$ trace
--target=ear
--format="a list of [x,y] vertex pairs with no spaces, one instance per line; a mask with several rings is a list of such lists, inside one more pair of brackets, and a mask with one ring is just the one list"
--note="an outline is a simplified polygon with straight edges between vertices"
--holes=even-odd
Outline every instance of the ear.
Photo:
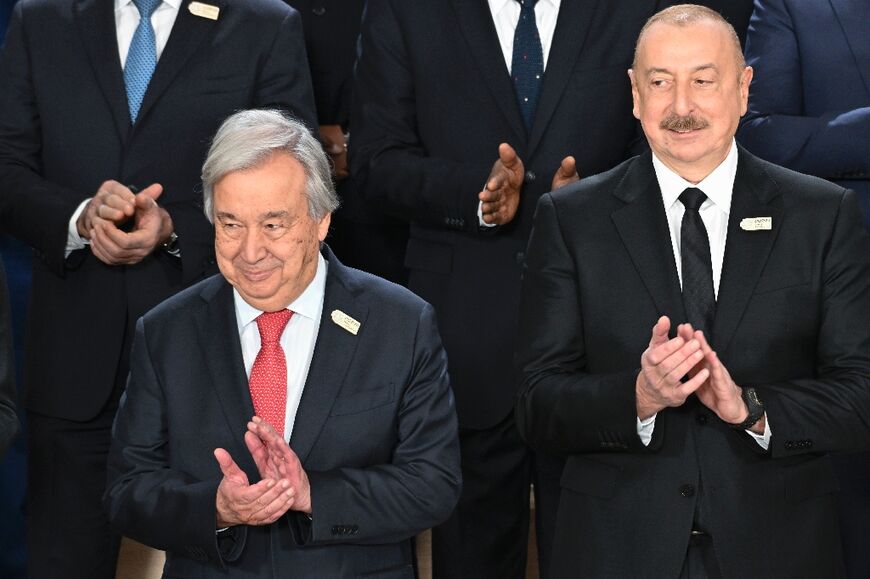
[[318,235],[319,241],[323,242],[327,235],[331,221],[331,213],[327,213],[321,220],[318,225]]
[[638,88],[637,83],[633,69],[628,69],[627,72],[630,80],[633,102],[633,107],[632,111],[635,118],[640,120],[640,96]]
[[740,78],[740,83],[741,113],[740,112],[741,117],[746,114],[748,107],[749,90],[754,71],[751,66],[746,66],[743,71]]

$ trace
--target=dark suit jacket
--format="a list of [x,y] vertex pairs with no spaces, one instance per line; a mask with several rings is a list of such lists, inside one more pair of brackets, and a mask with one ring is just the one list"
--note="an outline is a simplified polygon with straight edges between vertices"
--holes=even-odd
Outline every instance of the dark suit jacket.
[[870,0],[822,0],[811,2],[788,0],[758,0],[748,33],[746,48],[747,63],[756,70],[750,90],[749,109],[738,134],[738,140],[752,152],[768,160],[802,172],[832,180],[857,192],[863,209],[865,227],[870,231],[870,36],[867,24],[870,13]]
[[19,429],[19,423],[16,412],[16,399],[15,376],[13,358],[12,327],[8,289],[7,288],[5,268],[0,260],[0,460],[8,448]]
[[[520,316],[519,363],[524,377],[516,416],[523,436],[537,449],[569,455],[563,476],[555,553],[556,577],[678,577],[683,562],[697,504],[699,525],[711,535],[723,577],[837,577],[843,573],[833,491],[836,485],[827,453],[870,445],[870,240],[861,227],[854,192],[766,163],[740,149],[711,344],[738,385],[755,386],[765,405],[773,436],[767,453],[744,432],[731,429],[691,396],[684,406],[659,411],[650,447],[643,446],[636,431],[635,381],[640,360],[658,316],[669,315],[673,327],[686,320],[665,213],[649,153],[633,159],[608,172],[542,197],[529,245]],[[744,231],[738,224],[746,217],[772,217],[772,231]]]
[[[656,1],[563,0],[531,132],[526,132],[487,3],[479,0],[369,0],[364,19],[356,81],[351,152],[352,171],[369,202],[412,221],[405,263],[410,269],[409,287],[435,306],[449,361],[462,426],[481,428],[497,424],[510,412],[516,388],[511,370],[522,261],[536,200],[550,188],[551,179],[564,155],[575,155],[581,176],[601,172],[624,160],[637,136],[627,73],[637,32],[656,7]],[[525,164],[526,174],[519,211],[513,222],[492,232],[478,228],[478,198],[495,160],[500,142],[512,144]]]
[[[243,364],[231,288],[220,275],[204,281],[156,307],[138,323],[129,386],[117,418],[109,466],[109,485],[105,500],[111,520],[127,536],[168,551],[165,576],[232,577],[272,577],[272,571],[289,578],[358,577],[413,578],[411,536],[446,519],[456,503],[460,486],[456,416],[446,370],[446,360],[431,307],[405,289],[365,273],[345,267],[326,249],[328,268],[322,321],[290,443],[308,473],[312,491],[313,523],[294,511],[269,527],[233,527],[235,546],[217,548],[215,536],[215,494],[222,475],[212,454],[214,447],[225,447],[253,482],[260,479],[242,438],[253,411]],[[338,309],[362,323],[356,337],[330,320],[330,313]]]
[[351,109],[353,71],[356,60],[357,43],[365,0],[284,0],[299,12],[302,19],[319,124],[335,124],[347,126]]
[[[213,230],[201,211],[200,168],[213,133],[224,118],[237,109],[272,106],[289,109],[314,126],[313,102],[299,15],[277,0],[216,0],[221,16],[215,21],[192,15],[184,1],[146,94],[136,124],[131,127],[117,45],[112,0],[26,0],[16,5],[0,66],[0,222],[5,229],[34,248],[35,254],[25,373],[25,406],[34,412],[75,420],[89,420],[103,407],[112,390],[116,374],[125,375],[122,345],[136,318],[162,299],[214,271]],[[182,252],[181,260],[159,251],[131,267],[107,267],[86,248],[64,259],[68,222],[76,207],[108,178],[142,188],[156,181],[165,187],[159,202],[171,214]]]

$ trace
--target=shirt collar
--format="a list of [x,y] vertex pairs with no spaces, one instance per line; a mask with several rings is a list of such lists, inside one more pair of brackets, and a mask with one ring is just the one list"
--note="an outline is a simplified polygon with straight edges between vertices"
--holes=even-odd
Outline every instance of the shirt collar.
[[678,201],[679,196],[686,188],[693,187],[698,188],[706,194],[709,201],[716,205],[724,214],[729,215],[738,158],[736,143],[732,138],[732,144],[727,156],[710,174],[697,184],[692,184],[678,175],[669,168],[653,153],[653,165],[665,208],[669,208]]
[[[512,4],[520,5],[514,0],[488,0],[490,10],[493,15],[499,14],[508,4]],[[552,7],[555,7],[557,5],[555,0],[538,0],[538,3],[543,4],[548,4]]]
[[[318,254],[318,262],[315,276],[299,297],[286,307],[296,315],[302,316],[316,321],[317,315],[324,297],[327,268],[327,263],[321,254]],[[234,287],[233,292],[237,322],[240,331],[255,320],[263,311],[253,307],[245,301]]]
[[[116,11],[120,9],[129,5],[133,4],[133,0],[115,0],[115,9]],[[179,10],[183,0],[162,0],[163,3],[167,4],[176,10]]]

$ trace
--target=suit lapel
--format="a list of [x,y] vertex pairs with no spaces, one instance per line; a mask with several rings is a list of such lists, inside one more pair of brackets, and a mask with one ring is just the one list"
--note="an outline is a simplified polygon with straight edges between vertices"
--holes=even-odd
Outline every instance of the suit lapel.
[[683,320],[685,316],[680,286],[666,217],[652,162],[651,154],[648,152],[634,160],[613,194],[627,204],[611,215],[617,230],[660,314]]
[[118,131],[122,143],[126,139],[130,126],[130,119],[125,86],[119,56],[114,15],[111,2],[100,0],[80,0],[74,6],[75,20],[78,27],[80,36],[98,84],[105,97]]
[[222,279],[208,285],[203,291],[202,296],[207,306],[201,310],[196,318],[196,329],[198,336],[198,343],[205,346],[203,353],[208,371],[208,381],[223,409],[228,428],[238,442],[235,448],[227,449],[242,469],[249,473],[258,472],[243,441],[243,436],[247,429],[247,423],[254,414],[254,410],[248,387],[248,381],[245,373],[231,286]]
[[[314,353],[297,413],[289,445],[304,463],[320,433],[336,398],[344,382],[345,376],[359,341],[366,331],[367,306],[357,301],[347,275],[347,270],[324,245],[324,255],[329,264],[322,315]],[[355,336],[332,321],[331,315],[334,310],[339,310],[360,322],[359,334]]]
[[511,128],[518,138],[517,142],[526,143],[526,131],[515,95],[514,88],[507,70],[490,10],[485,0],[452,0],[455,8],[460,30],[465,39],[485,85]]
[[[747,306],[780,229],[784,214],[779,190],[775,182],[765,173],[758,160],[739,147],[738,165],[734,184],[723,265],[713,329],[713,347],[720,352],[726,351]],[[744,231],[739,224],[743,219],[754,217],[772,217],[772,230]]]
[[595,13],[600,1],[563,1],[560,6],[558,18],[548,59],[540,96],[533,122],[526,155],[530,158],[542,138],[567,86],[584,43]]
[[856,62],[857,67],[862,77],[866,89],[870,94],[870,39],[868,39],[867,12],[867,3],[856,0],[830,0],[831,5],[839,21]]
[[186,1],[182,3],[168,40],[144,96],[137,120],[137,126],[145,120],[150,110],[184,67],[190,57],[197,49],[205,38],[225,15],[226,7],[223,0],[210,0],[209,4],[217,6],[222,11],[217,21],[192,15],[188,9],[190,2]]

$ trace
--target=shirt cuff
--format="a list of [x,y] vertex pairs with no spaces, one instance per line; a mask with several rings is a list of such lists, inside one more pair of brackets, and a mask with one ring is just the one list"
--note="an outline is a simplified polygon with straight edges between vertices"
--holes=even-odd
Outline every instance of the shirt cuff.
[[478,222],[479,226],[487,228],[495,227],[498,225],[494,223],[487,223],[483,221],[482,214],[482,201],[479,201],[477,212]]
[[89,240],[85,239],[79,235],[77,228],[77,221],[83,211],[92,198],[88,198],[81,202],[73,214],[68,224],[68,233],[65,251],[65,258],[69,256],[73,251],[85,248],[89,244]]
[[765,426],[763,434],[758,434],[750,430],[745,430],[749,435],[753,437],[757,444],[765,450],[769,449],[770,440],[771,436],[771,430],[769,421],[765,412],[764,416],[765,422]]
[[655,414],[646,419],[642,420],[638,416],[636,426],[638,435],[642,443],[646,446],[650,445],[655,425],[655,421],[657,414]]

